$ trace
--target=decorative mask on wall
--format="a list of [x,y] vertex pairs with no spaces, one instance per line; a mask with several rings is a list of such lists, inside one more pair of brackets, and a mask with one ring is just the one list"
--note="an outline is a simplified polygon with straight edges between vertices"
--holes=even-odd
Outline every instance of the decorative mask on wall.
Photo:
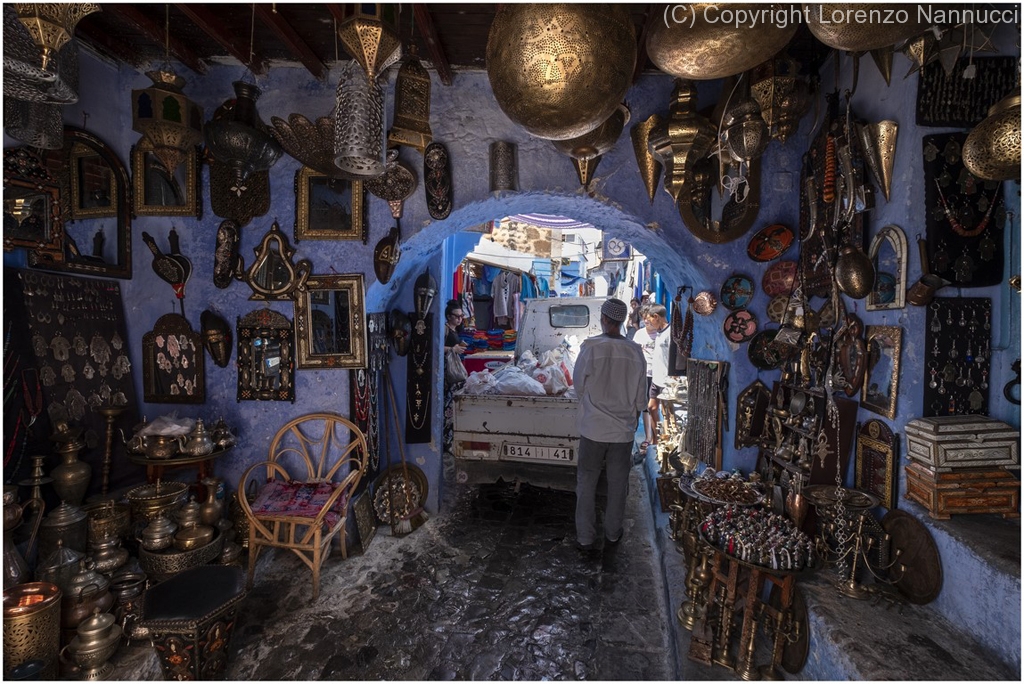
[[398,356],[406,356],[409,351],[409,344],[412,331],[412,323],[408,316],[403,312],[396,308],[391,311],[389,318],[389,328],[391,341]]
[[430,309],[437,292],[437,283],[428,269],[416,279],[415,286],[415,311],[417,320],[423,320],[426,316]]
[[391,279],[401,255],[400,242],[400,228],[396,221],[396,226],[392,227],[388,234],[378,242],[374,249],[374,260],[373,264],[375,275],[380,283],[385,284]]
[[232,332],[226,320],[209,309],[203,311],[201,315],[201,331],[204,347],[219,368],[226,368],[230,360],[232,341]]

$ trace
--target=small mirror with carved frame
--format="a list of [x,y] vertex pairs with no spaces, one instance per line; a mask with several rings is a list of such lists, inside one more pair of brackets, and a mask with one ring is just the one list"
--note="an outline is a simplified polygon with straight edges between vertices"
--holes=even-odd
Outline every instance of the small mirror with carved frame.
[[39,157],[28,147],[7,148],[4,153],[3,200],[3,243],[5,249],[20,247],[50,254],[56,262],[61,260],[64,235],[59,184],[49,173]]
[[131,150],[132,177],[135,201],[133,209],[135,216],[188,216],[201,217],[202,209],[199,180],[199,156],[197,148],[191,148],[170,175],[154,153],[152,143],[143,136]]
[[237,347],[237,401],[252,400],[295,401],[294,370],[294,333],[292,322],[283,315],[268,308],[261,308],[238,318],[236,327]]
[[177,403],[200,404],[205,402],[204,352],[202,336],[191,328],[187,320],[181,315],[172,313],[160,317],[151,331],[144,334],[142,339],[143,355],[143,379],[144,401],[154,403]]
[[896,507],[897,502],[896,489],[896,468],[898,453],[898,443],[889,427],[880,420],[873,419],[866,422],[859,430],[857,435],[855,481],[855,488],[879,497],[880,505],[890,510]]
[[860,406],[890,419],[895,418],[899,383],[900,359],[903,329],[899,326],[866,326],[866,361]]
[[298,368],[334,368],[341,369],[362,368],[366,366],[367,356],[363,275],[359,274],[346,275],[311,275],[297,292],[294,305],[296,338],[298,353]]
[[902,229],[895,225],[885,225],[872,240],[869,253],[875,272],[875,283],[864,304],[867,310],[904,309],[907,277],[907,239]]
[[364,240],[364,194],[362,182],[330,177],[304,166],[295,174],[296,212],[295,240]]
[[278,223],[274,221],[270,230],[264,236],[259,246],[254,248],[255,256],[253,263],[246,273],[246,280],[253,292],[249,300],[292,300],[295,296],[295,292],[303,286],[312,269],[312,263],[307,259],[300,260],[295,264],[291,263],[295,250],[281,230]]

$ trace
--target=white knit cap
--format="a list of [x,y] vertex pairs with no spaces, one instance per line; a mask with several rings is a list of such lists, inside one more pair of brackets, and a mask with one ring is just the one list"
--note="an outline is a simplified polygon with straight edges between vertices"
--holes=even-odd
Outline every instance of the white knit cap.
[[604,302],[601,308],[601,313],[613,321],[621,323],[626,320],[628,313],[628,307],[622,300],[615,298],[610,298]]

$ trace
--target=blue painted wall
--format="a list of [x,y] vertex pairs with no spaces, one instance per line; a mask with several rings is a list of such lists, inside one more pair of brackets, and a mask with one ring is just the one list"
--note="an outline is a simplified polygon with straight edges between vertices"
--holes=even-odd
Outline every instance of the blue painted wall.
[[[669,195],[660,189],[651,205],[639,175],[627,133],[601,162],[589,196],[580,189],[571,163],[547,142],[529,137],[498,110],[485,72],[458,71],[453,88],[432,84],[433,137],[449,146],[454,176],[455,211],[444,222],[429,219],[421,187],[406,204],[402,222],[403,254],[390,284],[377,284],[372,272],[372,248],[393,224],[387,204],[367,194],[369,242],[303,241],[295,257],[311,259],[316,273],[363,273],[367,284],[367,311],[412,310],[412,282],[428,266],[439,282],[461,258],[463,245],[444,253],[444,239],[468,227],[513,213],[532,212],[564,215],[583,220],[629,242],[650,258],[670,293],[683,284],[717,293],[725,277],[738,270],[759,280],[769,265],[752,263],[746,256],[746,237],[722,246],[697,241],[683,226]],[[136,372],[139,368],[141,338],[162,314],[177,310],[170,288],[149,269],[151,255],[138,236],[144,229],[164,245],[171,226],[179,230],[182,251],[193,260],[194,270],[185,301],[186,315],[196,329],[202,309],[210,308],[229,320],[264,305],[293,318],[292,304],[248,302],[249,288],[238,281],[224,291],[212,286],[212,257],[218,223],[209,205],[208,167],[202,173],[204,211],[202,220],[149,217],[134,220],[134,279],[123,284],[125,307]],[[199,406],[142,405],[147,418],[171,412],[214,419],[222,416],[239,431],[239,446],[216,466],[231,488],[247,465],[260,459],[277,428],[291,418],[314,410],[348,411],[348,373],[330,370],[297,372],[296,402],[235,402],[235,368],[222,369],[207,363],[207,404]],[[900,224],[910,239],[923,230],[919,138],[937,129],[918,129],[914,123],[916,77],[900,80],[909,62],[897,54],[894,85],[887,88],[872,66],[865,64],[854,101],[854,109],[863,119],[896,119],[900,124],[893,198],[887,205],[881,197],[869,223],[869,240],[883,224]],[[82,100],[65,109],[65,122],[84,126],[107,141],[125,163],[138,134],[131,130],[129,91],[149,83],[144,75],[127,67],[116,67],[82,51]],[[772,143],[762,161],[762,209],[755,228],[776,222],[796,226],[800,159],[809,142],[813,118],[810,114],[786,144]],[[331,113],[340,66],[321,84],[300,68],[274,68],[258,82],[264,93],[257,105],[265,121],[298,112],[312,119]],[[895,433],[921,411],[924,309],[911,307],[895,312],[864,312],[862,302],[846,302],[868,324],[897,324],[906,330],[897,419],[890,421]],[[992,395],[998,397],[1020,348],[1019,297],[998,286],[968,291],[969,296],[991,296],[1001,316],[994,324]],[[250,264],[254,249],[275,218],[290,236],[295,219],[294,176],[300,164],[286,154],[271,171],[271,210],[242,229],[241,253]],[[732,361],[728,401],[759,375],[747,361],[745,345],[728,344],[720,330],[727,312],[720,307],[713,315],[695,320],[694,357]],[[202,77],[178,67],[188,81],[184,91],[203,106],[208,116],[233,93],[230,83],[243,75],[240,67],[214,66]],[[488,144],[497,139],[518,143],[520,193],[488,193]],[[644,75],[626,96],[634,125],[656,112],[666,114],[673,83],[666,75]],[[430,479],[429,510],[436,510],[441,486],[439,448],[441,406],[434,402],[434,443],[410,446],[408,453]],[[726,468],[752,469],[756,455],[753,449],[733,451],[732,419],[724,436]],[[1018,408],[994,400],[992,415],[1018,426]],[[713,106],[718,94],[718,82],[699,83],[700,108]],[[1019,186],[1008,183],[1005,196],[1015,204],[1013,234],[1019,234]],[[403,148],[402,159],[422,175],[422,160],[415,151]],[[404,360],[397,358],[393,373],[399,395],[404,391]],[[910,251],[910,283],[921,274],[915,251]],[[759,291],[752,306],[763,313],[769,299]],[[848,83],[849,60],[843,57],[843,83]],[[435,313],[449,294],[444,288],[435,305]],[[769,385],[778,373],[759,373]],[[1012,259],[1019,259],[1019,239],[1015,239]],[[141,398],[141,371],[135,378]],[[4,261],[18,264],[18,254]],[[862,411],[859,420],[875,417]]]

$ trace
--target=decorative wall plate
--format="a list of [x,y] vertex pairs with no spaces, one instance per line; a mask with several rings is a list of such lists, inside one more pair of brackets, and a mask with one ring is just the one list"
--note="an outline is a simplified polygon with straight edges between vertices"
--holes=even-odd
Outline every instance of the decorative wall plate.
[[745,308],[754,295],[755,287],[753,280],[748,276],[740,274],[733,274],[726,279],[720,291],[720,300],[723,306],[731,310],[735,310]]
[[757,333],[750,342],[747,351],[749,360],[759,370],[773,370],[779,367],[783,360],[783,356],[778,351],[773,343],[779,329],[768,329]]
[[717,301],[712,293],[708,291],[702,291],[695,296],[692,306],[694,313],[703,316],[710,315],[717,307]]
[[788,294],[779,294],[771,299],[767,307],[767,314],[770,321],[777,323],[781,323],[787,309],[790,298]]
[[792,246],[795,236],[792,230],[783,224],[773,224],[764,228],[753,236],[748,244],[747,251],[749,257],[755,262],[767,262],[779,258]]
[[731,313],[726,319],[724,323],[723,328],[726,338],[730,341],[736,343],[746,342],[753,337],[757,330],[757,324],[755,316],[749,311],[745,309],[741,309]]
[[782,261],[773,265],[767,270],[762,279],[762,288],[766,294],[773,297],[780,294],[789,294],[792,290],[794,285],[797,268],[797,263],[794,261]]

